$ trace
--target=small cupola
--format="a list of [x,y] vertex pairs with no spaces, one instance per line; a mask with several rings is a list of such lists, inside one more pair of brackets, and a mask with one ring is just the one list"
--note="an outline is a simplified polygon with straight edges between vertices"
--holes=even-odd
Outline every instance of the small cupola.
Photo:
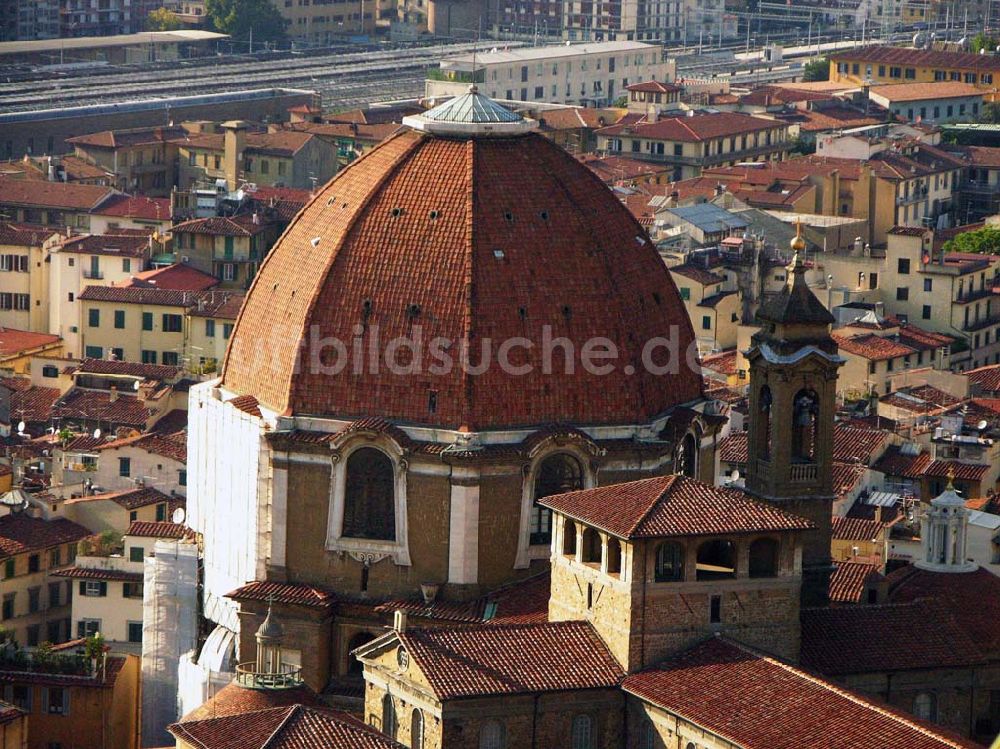
[[949,482],[944,492],[931,501],[931,507],[926,511],[921,519],[921,559],[914,563],[919,568],[942,573],[961,573],[975,571],[979,565],[966,559],[969,512],[962,498],[955,489],[953,483],[953,473],[949,473]]

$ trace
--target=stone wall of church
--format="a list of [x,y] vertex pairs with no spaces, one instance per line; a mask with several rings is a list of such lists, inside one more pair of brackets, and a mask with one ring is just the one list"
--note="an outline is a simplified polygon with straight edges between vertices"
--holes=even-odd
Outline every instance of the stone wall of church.
[[[318,693],[325,688],[331,676],[330,664],[333,643],[332,630],[332,617],[325,613],[300,607],[274,604],[274,616],[281,624],[283,631],[282,647],[284,660],[292,654],[287,651],[296,651],[302,668],[302,676],[307,685]],[[244,602],[240,607],[240,662],[253,662],[256,658],[256,643],[255,634],[267,615],[267,604],[263,602]]]
[[968,667],[885,673],[858,674],[837,677],[838,681],[855,690],[881,699],[911,715],[918,695],[932,694],[935,714],[933,722],[957,733],[987,744],[995,737],[996,730],[991,728],[989,733],[976,734],[977,723],[990,721],[991,693],[1000,691],[1000,663],[973,668]]
[[[510,471],[498,472],[480,477],[478,560],[478,576],[482,590],[494,588],[512,579],[528,574],[528,570],[514,570],[519,538],[524,478],[521,465],[510,467]],[[541,569],[536,567],[533,572]]]
[[443,714],[443,749],[479,749],[480,729],[488,721],[498,721],[504,726],[507,747],[535,747],[539,749],[564,749],[571,744],[573,719],[580,715],[588,715],[592,721],[594,749],[620,749],[624,744],[622,712],[624,708],[624,695],[620,690],[608,689],[551,693],[536,695],[504,696],[455,701],[445,704]]

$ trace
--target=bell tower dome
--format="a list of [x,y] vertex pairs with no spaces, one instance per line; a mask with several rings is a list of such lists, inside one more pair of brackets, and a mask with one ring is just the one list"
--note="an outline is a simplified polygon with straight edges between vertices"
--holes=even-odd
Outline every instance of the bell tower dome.
[[812,521],[817,527],[805,537],[803,553],[803,602],[810,606],[825,603],[831,566],[830,549],[831,538],[833,429],[838,371],[844,362],[829,331],[835,319],[810,290],[805,279],[806,268],[802,258],[805,244],[800,227],[790,245],[795,255],[788,269],[786,287],[762,305],[757,317],[762,328],[752,337],[747,356],[750,367],[750,422],[746,489],[760,498]]
[[955,490],[951,479],[943,493],[931,501],[931,506],[921,519],[921,558],[914,564],[919,568],[931,571],[949,573],[971,572],[977,570],[977,564],[966,559],[966,550],[969,514],[964,501]]

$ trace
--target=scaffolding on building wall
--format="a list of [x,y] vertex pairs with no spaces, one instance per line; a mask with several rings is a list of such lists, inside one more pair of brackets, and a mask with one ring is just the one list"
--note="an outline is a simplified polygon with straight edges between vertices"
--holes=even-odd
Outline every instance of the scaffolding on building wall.
[[142,670],[142,746],[165,746],[173,742],[165,727],[178,719],[178,665],[182,654],[196,648],[197,628],[198,563],[198,546],[189,540],[156,541],[153,556],[146,556],[144,574]]

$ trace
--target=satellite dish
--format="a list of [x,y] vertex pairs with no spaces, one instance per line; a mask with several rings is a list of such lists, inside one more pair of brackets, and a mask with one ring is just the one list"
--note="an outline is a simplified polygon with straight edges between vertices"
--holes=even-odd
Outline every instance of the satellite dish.
[[98,439],[102,436],[102,432],[100,428],[96,428],[93,433],[93,437],[94,439]]
[[731,475],[731,479],[734,481],[738,481],[741,477],[740,471],[738,470],[734,470]]
[[48,431],[49,434],[55,434],[55,430],[56,431],[54,427],[49,427],[47,431]]
[[133,387],[134,390],[138,391],[140,387],[140,383],[138,380],[134,382]]
[[183,524],[185,517],[185,510],[181,507],[177,507],[173,512],[171,518],[173,523],[178,524]]
[[978,422],[977,426],[977,430],[981,431],[985,430],[988,426],[988,421],[986,420],[982,420]]
[[17,429],[19,434],[24,432],[26,425],[24,421],[23,420],[18,422]]

